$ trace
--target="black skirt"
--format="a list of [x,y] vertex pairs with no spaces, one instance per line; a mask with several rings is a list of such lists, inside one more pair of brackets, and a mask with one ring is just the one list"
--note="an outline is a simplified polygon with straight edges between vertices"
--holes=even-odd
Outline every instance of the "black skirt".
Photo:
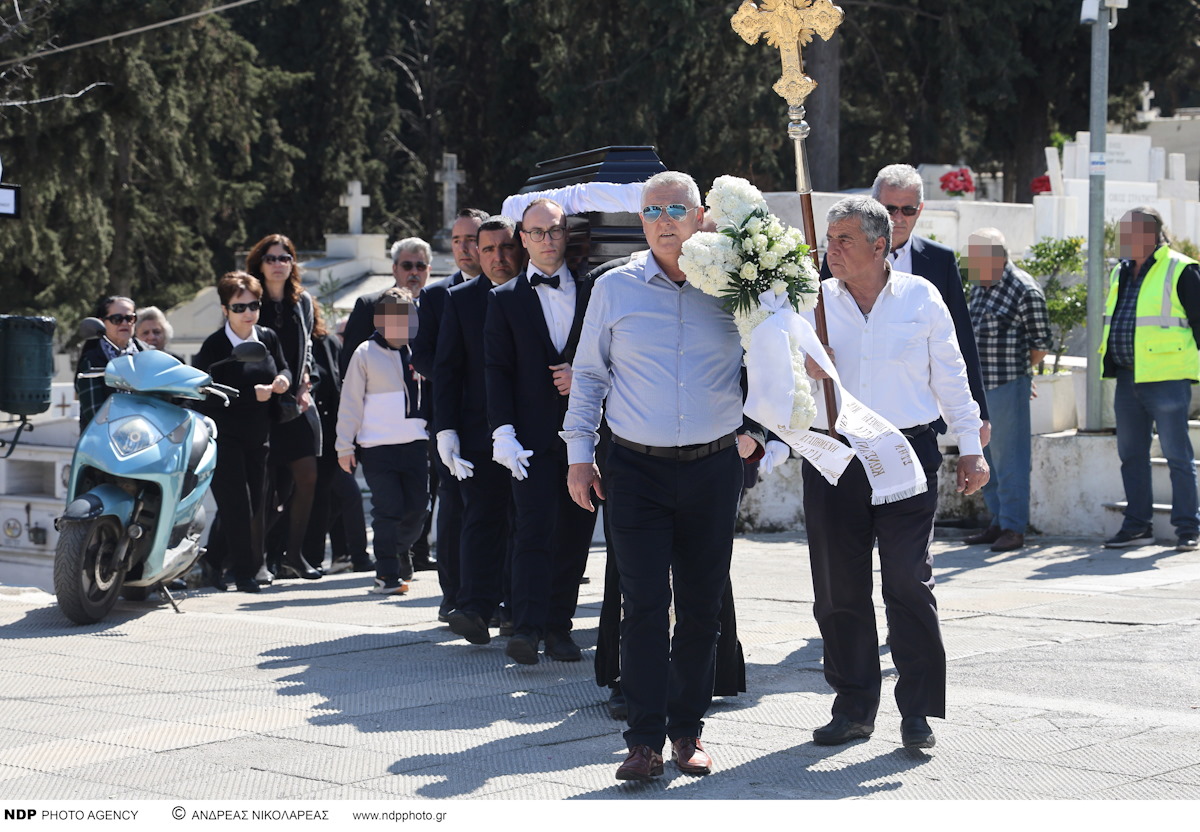
[[316,406],[309,409],[296,418],[284,423],[276,423],[272,425],[270,435],[270,462],[274,465],[285,465],[305,457],[319,456],[321,448],[321,428]]

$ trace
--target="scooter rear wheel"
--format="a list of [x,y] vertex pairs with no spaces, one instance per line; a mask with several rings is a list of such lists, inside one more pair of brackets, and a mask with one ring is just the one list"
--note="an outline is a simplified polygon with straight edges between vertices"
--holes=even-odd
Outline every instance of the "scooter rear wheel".
[[123,564],[115,561],[122,529],[114,517],[105,516],[90,522],[68,523],[60,533],[54,567],[54,584],[58,603],[64,614],[74,623],[85,624],[98,622],[111,610],[121,592],[124,576]]

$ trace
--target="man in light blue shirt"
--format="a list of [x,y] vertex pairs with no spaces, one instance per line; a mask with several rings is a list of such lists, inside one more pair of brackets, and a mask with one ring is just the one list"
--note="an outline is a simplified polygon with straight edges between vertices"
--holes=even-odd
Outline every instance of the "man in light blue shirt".
[[[664,172],[648,180],[643,189],[641,219],[650,249],[604,275],[595,285],[576,356],[569,408],[561,434],[568,447],[568,484],[573,500],[591,511],[591,494],[605,498],[622,593],[621,684],[628,703],[628,730],[623,734],[631,753],[615,774],[621,780],[648,780],[663,773],[661,749],[669,736],[676,766],[687,774],[708,774],[712,764],[699,739],[713,690],[715,649],[721,600],[727,583],[738,501],[743,480],[742,458],[761,453],[762,436],[744,433],[758,427],[742,417],[742,350],[737,328],[721,301],[688,284],[678,262],[683,243],[699,228],[704,212],[696,182],[684,173]],[[603,483],[595,463],[597,432],[603,408],[614,437]],[[673,586],[677,622],[673,640],[668,627]]]

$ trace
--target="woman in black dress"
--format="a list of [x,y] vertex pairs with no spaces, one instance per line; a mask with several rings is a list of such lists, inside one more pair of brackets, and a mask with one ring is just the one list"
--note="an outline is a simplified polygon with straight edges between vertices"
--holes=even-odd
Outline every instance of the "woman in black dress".
[[[217,286],[225,324],[206,339],[193,361],[194,367],[206,371],[215,363],[229,357],[237,343],[256,340],[264,344],[268,354],[264,361],[247,363],[229,362],[212,370],[213,381],[236,388],[241,394],[226,407],[216,396],[196,405],[196,409],[213,419],[218,428],[216,466],[211,487],[220,519],[220,531],[214,522],[213,534],[221,534],[223,545],[211,550],[224,552],[239,591],[259,592],[255,576],[263,563],[265,514],[267,443],[271,424],[272,398],[286,393],[291,387],[291,377],[277,336],[272,330],[258,325],[263,289],[258,280],[245,272],[230,272],[221,278]],[[222,564],[209,562],[216,587],[225,588]]]
[[317,458],[321,449],[321,425],[310,391],[319,380],[314,374],[312,351],[312,333],[314,325],[314,300],[302,287],[296,250],[291,240],[282,234],[270,234],[256,243],[247,257],[247,270],[261,279],[264,290],[261,324],[274,330],[279,337],[282,349],[295,378],[295,388],[282,398],[282,417],[271,427],[270,460],[276,480],[271,501],[275,508],[284,507],[286,540],[284,554],[273,572],[280,577],[319,578],[323,574],[303,557],[303,545],[317,481]]
[[[98,301],[92,314],[103,321],[105,326],[105,335],[87,341],[83,344],[77,368],[77,374],[103,369],[115,357],[144,350],[147,346],[132,335],[137,318],[133,301],[123,296],[107,296]],[[75,386],[80,403],[80,424],[81,430],[88,425],[105,400],[112,394],[113,390],[105,384],[103,377],[82,379],[76,377]]]

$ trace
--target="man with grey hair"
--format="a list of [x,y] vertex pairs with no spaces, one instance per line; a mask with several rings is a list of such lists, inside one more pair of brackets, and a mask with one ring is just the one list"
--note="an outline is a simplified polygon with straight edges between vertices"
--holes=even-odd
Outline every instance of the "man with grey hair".
[[[935,740],[926,717],[944,717],[946,664],[933,591],[931,544],[941,457],[932,423],[943,414],[962,451],[957,468],[957,491],[972,494],[988,480],[988,469],[981,452],[979,410],[971,395],[951,316],[936,289],[927,281],[893,269],[889,261],[891,229],[887,210],[874,199],[862,195],[841,200],[827,214],[827,262],[833,276],[822,283],[830,351],[844,389],[903,433],[926,476],[927,491],[898,501],[873,504],[871,486],[861,460],[853,458],[835,487],[805,460],[802,470],[806,522],[815,596],[814,611],[823,638],[825,678],[836,692],[831,722],[813,732],[815,743],[832,746],[871,735],[881,694],[881,676],[872,592],[872,550],[878,542],[882,587],[894,663],[899,674],[895,694],[901,715],[901,737],[905,747],[931,747]],[[818,400],[817,431],[833,424],[822,400]],[[828,377],[810,358],[806,367],[813,378]]]
[[[689,175],[667,171],[650,178],[643,187],[640,216],[650,249],[602,276],[594,286],[575,360],[569,406],[561,434],[568,446],[568,488],[577,505],[593,511],[592,494],[607,500],[612,546],[620,577],[624,616],[621,626],[621,683],[628,705],[627,758],[616,773],[617,779],[646,781],[663,773],[663,742],[669,737],[676,766],[684,773],[706,775],[713,765],[700,740],[704,716],[711,702],[719,616],[729,568],[744,459],[761,453],[762,435],[742,414],[742,348],[733,318],[720,301],[689,284],[678,263],[684,242],[696,232],[705,215],[697,185]],[[613,436],[603,484],[594,459],[602,408]],[[677,623],[673,638],[668,625],[673,590]]]
[[1011,264],[1003,234],[995,228],[982,228],[970,234],[965,264],[969,278],[975,287],[970,295],[969,308],[980,353],[986,395],[994,427],[990,442],[984,451],[992,476],[982,493],[991,518],[987,529],[966,539],[967,544],[991,544],[991,551],[1002,552],[1022,548],[1029,514],[1031,451],[1030,399],[1033,368],[1044,358],[1051,346],[1049,318],[1043,290],[1030,275]]
[[[906,164],[893,164],[884,167],[877,174],[872,187],[872,196],[883,205],[893,223],[889,261],[895,270],[923,277],[937,288],[954,321],[955,335],[966,366],[972,397],[979,406],[983,425],[983,445],[987,445],[990,434],[989,414],[975,338],[966,304],[961,277],[953,250],[929,239],[913,234],[913,230],[923,211],[923,181],[915,168]],[[944,422],[940,420],[934,422],[935,431],[945,432]],[[821,279],[830,277],[829,269],[823,263]]]
[[[414,297],[418,297],[428,278],[432,259],[432,249],[428,242],[418,237],[409,237],[396,241],[391,248],[392,272],[395,287],[407,289]],[[355,306],[347,320],[342,337],[343,347],[339,360],[339,370],[344,378],[351,357],[357,347],[371,336],[375,329],[374,320],[374,306],[384,292],[380,291],[361,296],[356,301]]]

